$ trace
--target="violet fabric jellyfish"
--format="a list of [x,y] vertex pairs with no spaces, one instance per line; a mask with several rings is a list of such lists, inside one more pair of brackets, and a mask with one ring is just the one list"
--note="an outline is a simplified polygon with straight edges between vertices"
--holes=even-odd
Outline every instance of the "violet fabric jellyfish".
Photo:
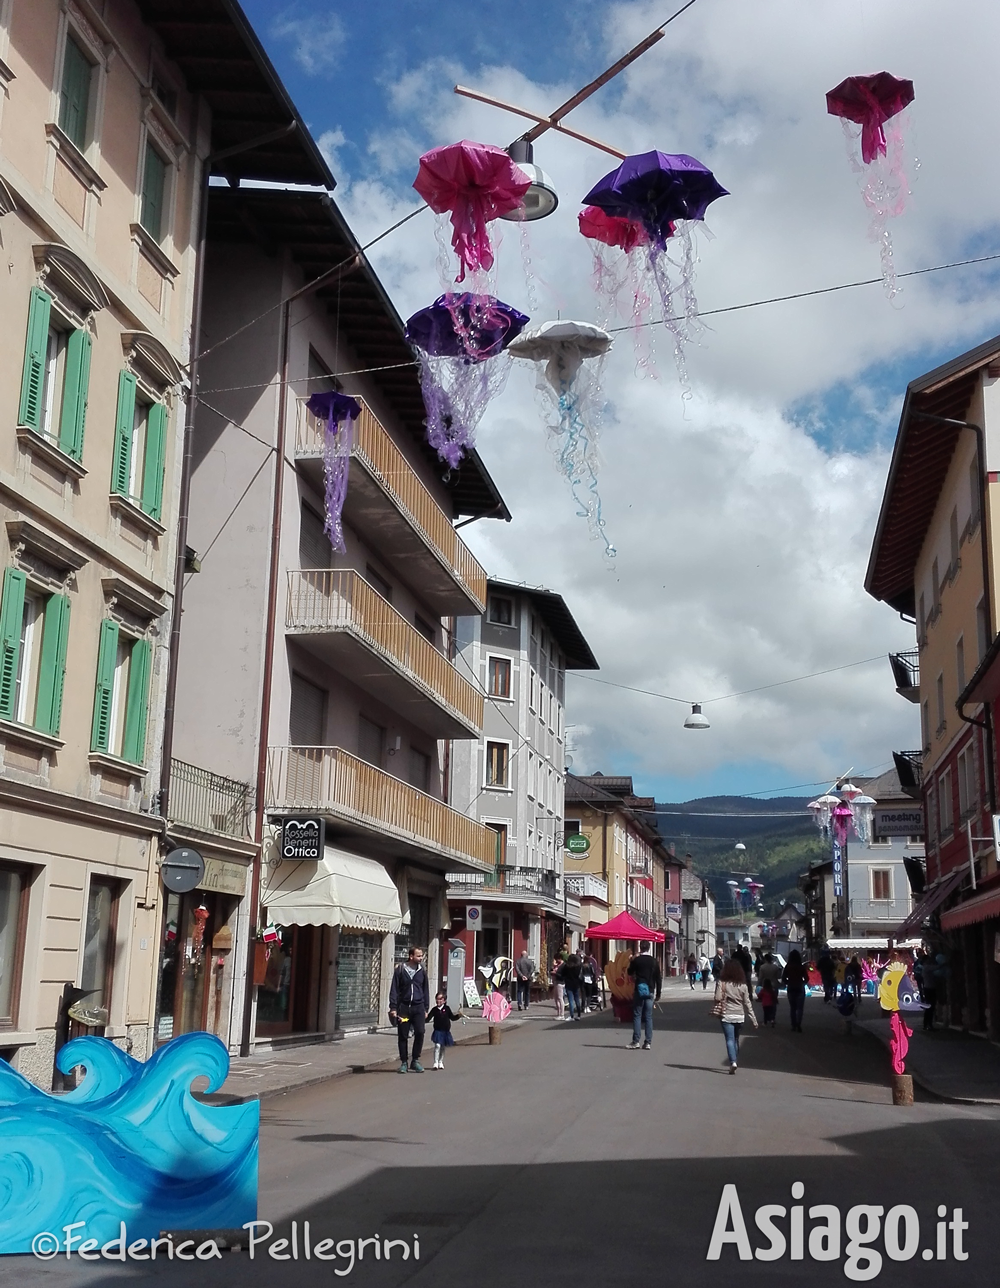
[[696,258],[692,240],[692,227],[703,219],[709,203],[728,193],[702,163],[687,155],[653,151],[626,157],[618,168],[602,178],[584,198],[586,204],[598,207],[606,213],[640,223],[649,237],[648,262],[663,308],[663,320],[674,339],[674,356],[685,397],[690,396],[684,349],[697,327],[698,308],[693,285]]
[[464,293],[442,295],[431,305],[413,315],[406,324],[406,337],[416,352],[426,413],[427,438],[443,461],[454,469],[475,443],[475,432],[489,402],[504,389],[511,361],[503,352],[529,321],[527,316],[489,295]]
[[546,322],[521,335],[511,343],[509,350],[513,356],[538,363],[538,387],[550,407],[549,430],[558,465],[568,481],[580,515],[586,518],[593,537],[603,540],[607,556],[612,559],[616,553],[606,534],[598,485],[597,428],[601,411],[599,377],[586,360],[603,357],[611,347],[611,337],[604,329],[589,323],[566,321]]
[[417,178],[412,185],[436,214],[449,214],[453,230],[452,245],[459,262],[458,282],[463,281],[467,272],[488,271],[493,267],[494,256],[487,223],[518,209],[532,179],[515,164],[507,152],[497,147],[464,140],[454,144],[430,150],[420,158]]
[[848,77],[826,95],[828,112],[841,119],[847,143],[850,162],[862,185],[862,196],[870,215],[869,238],[879,245],[884,289],[890,301],[898,294],[889,221],[904,211],[909,186],[904,170],[904,110],[914,98],[913,81],[898,79],[883,71],[873,75]]
[[343,553],[347,550],[343,534],[342,513],[347,490],[352,440],[352,422],[359,416],[361,408],[357,400],[340,392],[319,392],[312,395],[307,402],[308,410],[325,422],[324,448],[325,510],[324,528],[334,550]]

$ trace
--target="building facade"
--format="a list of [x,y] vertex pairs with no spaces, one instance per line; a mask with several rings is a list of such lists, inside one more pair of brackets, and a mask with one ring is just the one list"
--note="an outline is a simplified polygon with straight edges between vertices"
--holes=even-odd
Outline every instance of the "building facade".
[[[607,898],[598,885],[564,881],[564,864],[576,874],[577,860],[564,853],[565,715],[565,672],[598,669],[596,660],[560,594],[492,579],[488,580],[486,616],[462,616],[455,624],[456,665],[485,697],[484,727],[480,741],[456,743],[451,756],[451,790],[454,805],[496,833],[496,865],[492,874],[455,873],[448,879],[452,934],[464,940],[468,968],[499,955],[517,957],[525,946],[546,979],[549,962],[567,934],[576,935],[589,923],[581,920],[581,900],[591,912]],[[480,929],[472,932],[465,919],[468,904],[481,908]]]
[[703,953],[710,959],[716,954],[716,934],[715,899],[707,881],[695,873],[688,866],[680,866],[678,873],[680,883],[682,928],[677,954],[678,964],[677,969],[682,970],[688,956],[692,953],[699,958]]

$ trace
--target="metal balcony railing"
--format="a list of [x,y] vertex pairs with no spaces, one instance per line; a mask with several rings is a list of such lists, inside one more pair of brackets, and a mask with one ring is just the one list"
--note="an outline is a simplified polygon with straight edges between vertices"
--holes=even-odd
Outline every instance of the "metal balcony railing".
[[[392,497],[398,507],[451,570],[453,575],[484,610],[486,605],[486,573],[457,533],[444,510],[439,506],[367,404],[360,398],[361,414],[353,424],[354,434],[352,456],[359,459]],[[306,406],[306,400],[300,399],[296,434],[296,450],[298,456],[322,456],[325,426]]]
[[853,899],[849,899],[849,915],[852,920],[861,922],[878,921],[893,921],[897,924],[908,915],[910,908],[909,899]]
[[266,808],[327,814],[351,824],[492,870],[496,852],[496,832],[338,747],[277,746],[269,748]]
[[912,702],[919,702],[920,694],[919,649],[914,649],[888,655],[897,692]]
[[441,703],[478,731],[483,727],[484,695],[459,673],[452,663],[370,586],[360,574],[352,570],[319,570],[315,571],[288,571],[286,625],[289,630],[320,633],[345,631],[362,640]]
[[244,839],[250,838],[250,822],[253,810],[253,790],[250,785],[173,758],[171,762],[167,815],[169,821],[205,831],[216,832]]
[[892,753],[902,789],[905,793],[915,799],[921,799],[923,758],[923,752],[919,750],[904,751]]
[[525,895],[555,899],[557,894],[557,879],[554,871],[534,868],[522,868],[497,864],[491,872],[482,874],[449,874],[447,879],[450,888],[461,890],[492,891],[498,893]]

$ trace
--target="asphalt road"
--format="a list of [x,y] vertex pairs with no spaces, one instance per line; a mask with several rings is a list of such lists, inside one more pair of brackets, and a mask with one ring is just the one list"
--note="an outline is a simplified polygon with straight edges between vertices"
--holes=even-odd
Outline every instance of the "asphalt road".
[[[710,996],[672,983],[657,1012],[652,1052],[625,1050],[630,1034],[607,1013],[574,1024],[535,1021],[507,1034],[501,1046],[467,1045],[449,1051],[446,1071],[402,1076],[394,1072],[356,1075],[267,1100],[262,1107],[259,1213],[276,1227],[271,1241],[203,1264],[101,1265],[13,1258],[4,1266],[25,1284],[110,1284],[124,1279],[278,1288],[344,1281],[368,1286],[468,1284],[482,1288],[677,1282],[740,1286],[869,1281],[890,1285],[995,1285],[994,1202],[1000,1171],[1000,1110],[919,1102],[908,1108],[891,1106],[888,1052],[868,1034],[849,1036],[834,1010],[810,999],[802,1035],[781,1026],[744,1039],[739,1074],[730,1077],[718,1023],[709,1016]],[[724,1189],[734,1186],[748,1232],[720,1245],[718,1260],[706,1261]],[[290,1238],[293,1220],[299,1260],[276,1260],[267,1252],[279,1237]],[[799,1217],[793,1212],[754,1217],[760,1207],[801,1208],[803,1260],[793,1259]],[[304,1260],[305,1221],[312,1249],[325,1237],[336,1260]],[[359,1239],[400,1240],[378,1261],[372,1241],[357,1258]],[[937,1229],[937,1204],[947,1205],[946,1223],[968,1222],[968,1230]],[[889,1231],[869,1208],[895,1209]],[[840,1226],[839,1250],[817,1227]],[[769,1261],[754,1255],[770,1248],[782,1254]],[[808,1210],[834,1204],[840,1216]]]

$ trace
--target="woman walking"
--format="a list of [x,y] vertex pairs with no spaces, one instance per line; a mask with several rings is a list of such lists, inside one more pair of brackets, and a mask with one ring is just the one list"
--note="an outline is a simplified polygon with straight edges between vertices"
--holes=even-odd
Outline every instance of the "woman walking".
[[713,1011],[720,1018],[725,1038],[731,1074],[737,1073],[740,1033],[744,1022],[748,1017],[756,1030],[758,1024],[747,985],[745,972],[739,962],[733,958],[726,962],[715,990],[715,1003]]
[[792,950],[782,975],[781,981],[785,988],[789,1006],[792,1031],[801,1033],[805,994],[808,978],[807,971],[797,950]]
[[695,956],[693,953],[688,956],[686,964],[686,972],[689,980],[690,988],[694,990],[698,972],[698,964]]
[[552,970],[552,977],[554,997],[556,1012],[556,1020],[565,1020],[565,990],[563,979],[564,960],[561,955],[554,960]]
[[774,1028],[776,1014],[779,998],[779,985],[781,973],[781,967],[775,962],[772,953],[767,953],[758,969],[758,996],[763,1009],[763,1022],[765,1027],[769,1024]]

